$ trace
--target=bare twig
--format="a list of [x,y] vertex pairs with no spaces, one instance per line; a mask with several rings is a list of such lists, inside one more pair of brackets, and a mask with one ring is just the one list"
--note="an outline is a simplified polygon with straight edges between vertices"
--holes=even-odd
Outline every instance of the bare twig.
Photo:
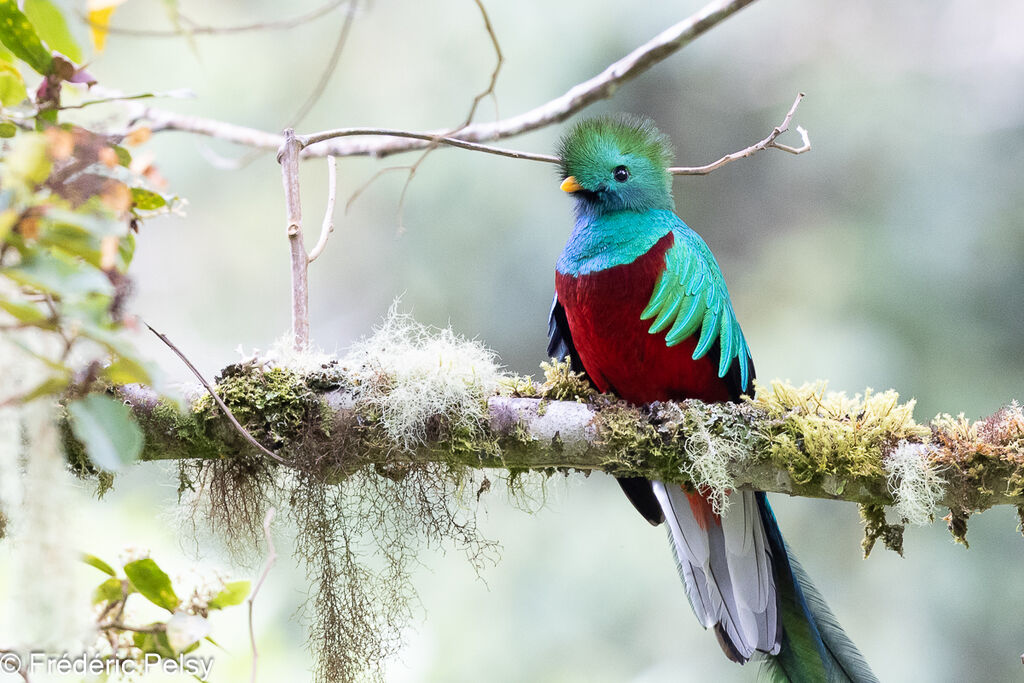
[[[354,18],[357,5],[356,0],[352,0],[349,5],[336,42],[331,54],[317,82],[301,106],[283,126],[285,128],[294,128],[301,123],[320,99],[326,90],[331,77],[336,70]],[[265,153],[266,149],[254,149],[236,159],[230,159],[216,153],[204,147],[203,154],[211,164],[218,168],[229,170],[237,170],[247,166]]]
[[[467,142],[498,140],[518,135],[562,121],[595,102],[609,97],[625,82],[643,73],[755,0],[714,0],[695,14],[674,25],[603,70],[600,74],[574,86],[562,95],[517,116],[486,123],[470,124],[458,132],[457,139]],[[240,144],[277,149],[284,143],[283,136],[203,118],[180,115],[140,105],[135,117],[150,120],[154,131],[176,130],[211,136]],[[425,148],[439,135],[445,135],[445,130],[429,131],[412,136],[373,132],[380,129],[365,129],[362,135],[373,136],[385,135],[407,138],[402,140],[336,140],[337,135],[319,139],[320,143],[303,151],[303,156],[367,156],[382,157],[396,153]],[[552,159],[510,153],[504,155],[543,161]]]
[[[488,96],[494,97],[494,90],[502,67],[504,62],[504,58],[494,29],[482,0],[474,0],[479,10],[496,56],[496,62],[487,87],[475,96],[465,119],[458,127],[444,132],[443,137],[452,137],[471,123],[474,117],[480,102]],[[407,175],[400,194],[397,208],[399,232],[404,231],[404,223],[403,219],[405,200],[409,188],[417,172],[425,160],[440,144],[441,134],[431,140],[430,144],[416,160],[413,164],[393,168],[407,170]],[[346,203],[346,209],[351,206],[355,199],[383,173],[377,172],[367,182],[355,191]]]
[[152,634],[164,632],[166,629],[166,625],[146,626],[133,626],[118,622],[112,622],[99,628],[101,630],[116,630],[143,633],[152,633]]
[[293,344],[297,350],[305,350],[309,341],[308,293],[308,257],[303,241],[298,163],[301,145],[292,128],[287,128],[285,132],[285,141],[277,157],[282,166],[282,177],[285,193],[287,217],[286,233],[290,243],[292,286],[292,326]]
[[[257,31],[290,29],[317,19],[331,12],[350,0],[332,0],[319,8],[303,15],[284,20],[260,22],[236,26],[218,27],[202,26],[184,16],[179,15],[182,22],[189,25],[187,33],[192,35],[211,34],[230,34]],[[102,29],[108,33],[136,37],[182,37],[187,31],[153,29],[122,28],[102,25],[90,20],[87,15],[80,13],[82,20],[91,27]]]
[[337,67],[351,28],[355,14],[357,3],[353,0],[349,5],[332,52],[313,90],[285,127],[297,127],[320,99]]
[[467,141],[459,137],[439,137],[437,133],[383,128],[357,128],[353,127],[325,131],[298,138],[303,146],[303,156],[319,156],[319,154],[307,155],[306,152],[310,146],[332,139],[357,136],[380,136],[405,138],[424,141],[475,151],[513,158],[559,164],[559,158],[553,155],[527,152],[503,148]]
[[[119,94],[86,101],[72,105],[62,105],[56,108],[59,110],[65,110],[82,109],[94,105],[145,99],[163,98],[163,97],[180,99],[195,98],[195,93],[187,89],[174,90],[176,91],[142,93],[129,95],[125,94]],[[94,92],[101,89],[94,88]]]
[[390,166],[378,170],[351,194],[345,204],[344,211],[347,213],[356,199],[376,181],[380,177],[385,174],[397,171],[411,171],[412,166]]
[[268,548],[267,558],[262,572],[247,600],[248,606],[248,623],[252,656],[252,669],[250,682],[254,683],[257,679],[257,671],[258,653],[254,629],[253,614],[254,602],[260,590],[277,558],[276,549],[273,542],[270,527],[275,514],[275,508],[271,507],[267,510],[263,525],[264,535]]
[[496,83],[504,62],[504,57],[488,14],[481,0],[474,0],[480,12],[485,28],[493,47],[496,58],[495,66],[491,74],[487,88],[475,96],[464,123],[449,135],[453,134],[471,124],[479,104],[483,99],[489,96],[494,96]]
[[802,139],[802,144],[799,148],[777,143],[776,139],[788,129],[795,112],[805,94],[801,92],[797,96],[782,122],[763,140],[742,150],[726,155],[714,162],[703,166],[695,167],[672,167],[668,169],[672,175],[706,175],[720,168],[733,161],[750,156],[765,149],[774,148],[794,154],[800,154],[810,150],[810,143],[807,131],[798,125],[797,130]]
[[246,441],[266,455],[281,464],[287,464],[285,460],[261,444],[241,425],[232,412],[194,365],[177,346],[172,343],[167,336],[159,332],[146,322],[144,322],[147,328],[174,352],[206,389],[233,426]]
[[308,263],[311,263],[320,256],[324,249],[328,240],[330,234],[334,229],[333,215],[335,210],[337,177],[337,163],[335,157],[327,157],[328,167],[328,196],[327,205],[319,239],[315,246],[310,252],[308,256]]

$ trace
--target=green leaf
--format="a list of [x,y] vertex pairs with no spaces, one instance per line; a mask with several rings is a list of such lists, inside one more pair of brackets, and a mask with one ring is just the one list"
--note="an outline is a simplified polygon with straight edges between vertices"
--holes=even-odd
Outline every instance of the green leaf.
[[53,70],[53,59],[49,51],[43,44],[28,18],[19,9],[16,0],[0,0],[0,41],[17,57],[23,61],[40,74],[47,75]]
[[93,590],[92,602],[93,606],[104,602],[111,603],[121,600],[124,594],[122,587],[122,581],[115,577],[111,577],[100,584]]
[[118,145],[112,145],[112,148],[117,156],[118,164],[123,167],[129,167],[131,162],[131,154],[125,147]]
[[138,383],[147,385],[151,383],[151,373],[139,360],[125,356],[120,356],[100,373],[103,378],[116,385]]
[[243,579],[242,581],[229,582],[225,584],[225,588],[208,602],[209,609],[222,609],[226,607],[237,605],[243,602],[249,594],[251,582]]
[[49,322],[49,314],[33,304],[0,300],[0,309],[2,309],[20,321],[33,325]]
[[180,602],[174,591],[170,578],[152,559],[147,558],[127,563],[124,567],[127,576],[136,590],[154,604],[173,613],[178,606]]
[[163,196],[155,192],[143,188],[133,187],[131,189],[132,198],[135,208],[142,210],[155,210],[166,206],[167,202]]
[[124,223],[104,216],[82,211],[73,211],[55,208],[48,208],[45,214],[45,219],[55,224],[64,224],[76,227],[98,237],[110,235],[122,236],[127,232]]
[[143,444],[143,434],[123,402],[102,394],[89,394],[83,398],[68,402],[67,409],[71,418],[71,427],[76,438],[83,443],[90,458],[97,467],[107,471],[117,471],[136,460],[141,452]]
[[135,252],[136,244],[135,233],[129,232],[126,237],[120,240],[118,244],[118,250],[121,261],[122,271],[126,271],[131,263]]
[[67,223],[47,223],[38,236],[39,243],[44,246],[52,247],[71,256],[79,257],[93,267],[99,269],[101,263],[100,240],[81,228]]
[[67,23],[60,9],[48,0],[25,0],[23,8],[26,16],[33,25],[41,38],[52,48],[60,52],[76,63],[81,63],[82,59],[81,49],[69,30]]
[[65,373],[49,377],[38,384],[30,391],[20,396],[20,403],[26,403],[43,396],[57,395],[63,393],[71,382],[71,377],[70,372],[65,369]]
[[[166,633],[161,631],[157,633],[137,632],[133,633],[133,639],[134,645],[144,653],[150,652],[155,653],[166,659],[173,659],[176,655],[169,643]],[[153,627],[163,626],[158,622],[149,625]]]
[[[40,134],[32,133],[17,136],[14,141],[4,159],[2,179],[4,185],[9,186],[13,183],[25,186],[30,190],[34,190],[35,186],[40,184],[48,178],[52,165],[48,155],[48,144],[46,138]],[[0,15],[0,24],[3,20]]]
[[[18,127],[12,123],[4,121],[5,122],[0,122],[0,138],[11,138],[17,133]],[[4,96],[0,93],[0,100]]]
[[5,269],[3,274],[20,284],[57,295],[63,298],[81,299],[92,294],[112,296],[114,292],[109,279],[100,271],[90,265],[72,257],[61,255],[49,250],[35,250],[17,266]]
[[[0,104],[6,107],[17,105],[23,102],[28,96],[24,80],[20,72],[11,64],[7,62],[0,61]],[[3,137],[12,137],[17,129],[10,123],[4,124],[11,127],[14,131]]]
[[93,555],[87,553],[83,553],[80,559],[85,563],[107,574],[112,577],[116,577],[116,571],[107,563],[101,559]]

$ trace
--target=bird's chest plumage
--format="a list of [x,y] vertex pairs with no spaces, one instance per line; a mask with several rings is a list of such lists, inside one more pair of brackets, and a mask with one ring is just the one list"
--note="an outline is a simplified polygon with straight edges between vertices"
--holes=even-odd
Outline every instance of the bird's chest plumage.
[[697,339],[689,338],[672,347],[665,345],[665,334],[649,334],[650,323],[641,320],[641,314],[649,301],[657,279],[665,269],[665,253],[674,244],[674,235],[670,231],[650,249],[632,262],[574,276],[556,271],[556,293],[565,311],[573,341],[585,369],[601,391],[613,393],[631,402],[646,403],[658,400],[697,398],[707,401],[729,400],[729,390],[716,373],[717,354],[710,354],[696,361],[691,358]]

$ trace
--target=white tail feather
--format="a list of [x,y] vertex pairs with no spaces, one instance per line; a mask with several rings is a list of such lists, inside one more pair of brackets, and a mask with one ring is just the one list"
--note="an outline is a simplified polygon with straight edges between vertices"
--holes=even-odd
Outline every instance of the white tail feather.
[[745,661],[757,651],[778,653],[781,639],[777,607],[777,597],[765,533],[754,493],[747,491],[732,492],[727,510],[720,519],[709,513],[698,518],[685,492],[678,486],[652,481],[653,490],[665,515],[678,565],[690,602],[700,622],[706,627],[719,626],[737,655]]

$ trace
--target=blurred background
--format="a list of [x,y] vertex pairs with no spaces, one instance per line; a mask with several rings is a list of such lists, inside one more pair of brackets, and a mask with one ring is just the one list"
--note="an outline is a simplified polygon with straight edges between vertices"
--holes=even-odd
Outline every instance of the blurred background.
[[[809,129],[814,150],[798,158],[772,150],[705,176],[675,179],[677,211],[712,247],[723,269],[762,379],[827,380],[834,390],[894,389],[916,401],[920,421],[943,411],[979,418],[1024,395],[1024,40],[1024,4],[951,0],[830,4],[799,0],[761,0],[582,114],[627,111],[651,116],[675,143],[677,165],[700,165],[760,140],[778,123],[798,92],[808,93],[793,122]],[[530,515],[511,506],[501,486],[485,497],[481,530],[503,544],[502,561],[478,578],[459,553],[425,550],[416,580],[421,603],[402,656],[387,667],[391,681],[620,681],[755,680],[757,667],[731,665],[691,615],[663,531],[643,523],[608,476],[551,480],[543,509]],[[343,212],[344,200],[378,170],[417,158],[340,159],[338,225],[326,252],[311,268],[311,327],[318,346],[339,351],[369,331],[397,296],[416,319],[484,340],[513,372],[539,374],[553,284],[553,264],[571,227],[571,207],[551,166],[441,149],[425,160],[399,208],[404,173],[386,173]],[[1023,541],[1012,508],[994,509],[970,521],[970,551],[953,543],[942,522],[907,531],[905,559],[880,548],[863,561],[856,505],[772,497],[786,538],[882,681],[1004,681],[1024,679]],[[147,143],[172,191],[188,199],[187,217],[152,220],[142,227],[135,266],[135,310],[176,342],[209,377],[244,350],[269,346],[289,328],[289,273],[280,172],[271,152],[236,171],[214,168],[207,152],[236,159],[248,150],[178,133],[162,133]],[[419,3],[376,0],[360,7],[336,72],[298,132],[366,125],[420,130],[457,125],[488,80],[495,59],[479,13],[470,0]],[[158,106],[272,131],[281,129],[313,89],[334,45],[345,12],[287,31],[196,37],[194,51],[186,40],[114,36],[89,68],[104,85],[129,92],[191,88],[198,98]],[[514,115],[561,94],[701,6],[700,1],[647,3],[524,0],[486,3],[506,60],[492,101],[481,102],[477,120]],[[96,554],[113,557],[123,545],[149,545],[161,563],[193,557],[227,569],[229,560],[208,538],[197,542],[173,520],[177,485],[174,469],[149,464],[120,479],[101,503],[82,495],[77,515]],[[256,606],[262,680],[300,681],[312,676],[297,612],[308,583],[289,555],[289,530],[279,530],[280,558]],[[261,0],[181,1],[181,10],[204,25],[229,25],[302,14],[322,3]],[[226,615],[215,633],[228,652],[217,654],[214,681],[243,680],[250,663],[243,615]],[[313,159],[302,166],[302,192],[309,244],[316,240],[326,192],[326,163]],[[167,27],[158,0],[131,0],[114,15],[115,27]],[[173,382],[190,383],[188,373],[157,340],[137,339]],[[500,143],[518,149],[551,153],[566,124]]]

